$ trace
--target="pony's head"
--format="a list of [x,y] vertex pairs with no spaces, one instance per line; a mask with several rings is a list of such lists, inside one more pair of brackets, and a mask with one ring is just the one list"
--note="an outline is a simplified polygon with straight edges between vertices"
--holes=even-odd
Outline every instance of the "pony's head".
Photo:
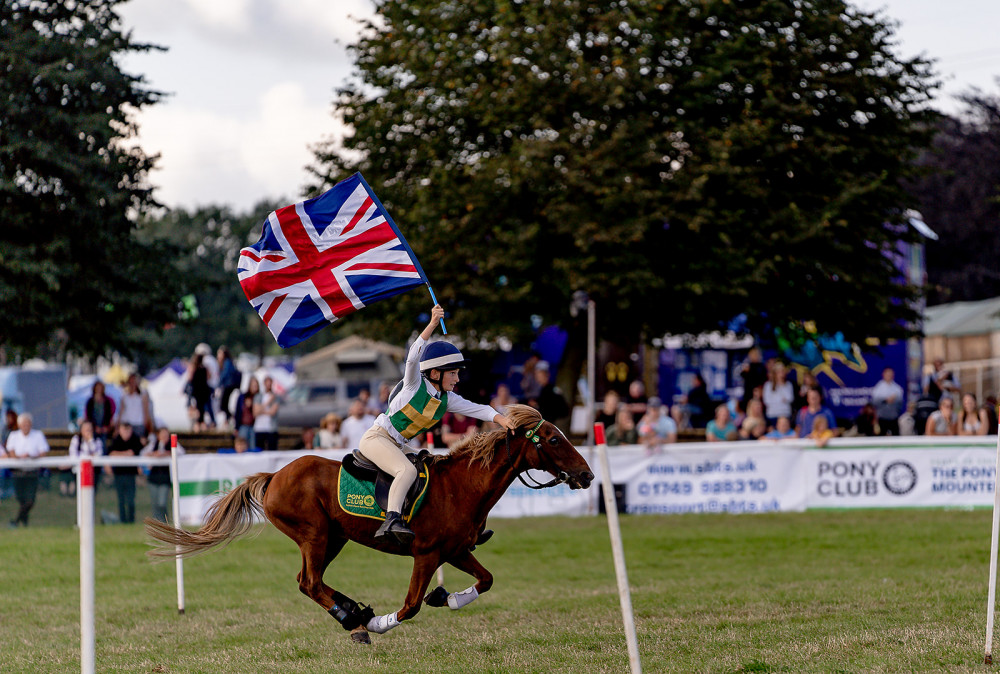
[[566,483],[573,489],[588,488],[595,477],[588,463],[561,431],[553,424],[544,420],[537,409],[524,405],[510,405],[507,410],[507,416],[516,426],[511,442],[522,441],[526,444],[522,450],[526,467],[546,471],[558,478],[562,475]]

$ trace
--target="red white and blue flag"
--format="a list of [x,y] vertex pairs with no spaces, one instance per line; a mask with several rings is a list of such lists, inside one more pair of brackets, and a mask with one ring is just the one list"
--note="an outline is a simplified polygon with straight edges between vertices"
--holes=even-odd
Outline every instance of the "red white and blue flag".
[[241,250],[238,266],[239,281],[249,301],[283,348],[298,344],[328,324],[370,304],[427,283],[426,277],[411,249],[384,207],[359,172],[318,197],[279,209],[269,214],[257,243]]

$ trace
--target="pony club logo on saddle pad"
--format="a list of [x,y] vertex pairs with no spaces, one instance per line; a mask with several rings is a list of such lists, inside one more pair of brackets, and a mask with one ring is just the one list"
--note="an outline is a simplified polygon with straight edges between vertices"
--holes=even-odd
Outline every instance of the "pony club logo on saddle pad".
[[[356,450],[354,454],[345,457],[338,475],[338,503],[344,511],[353,515],[380,520],[385,520],[388,493],[391,482],[389,476],[376,468]],[[418,454],[408,454],[407,457],[413,462],[418,474],[416,480],[406,496],[401,516],[408,523],[422,505],[429,483],[429,471],[426,464],[426,458],[429,453],[425,451]]]

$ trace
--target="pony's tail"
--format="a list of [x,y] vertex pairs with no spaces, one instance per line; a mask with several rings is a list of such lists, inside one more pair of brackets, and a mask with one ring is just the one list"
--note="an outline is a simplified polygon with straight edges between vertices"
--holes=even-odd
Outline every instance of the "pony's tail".
[[176,528],[162,521],[146,518],[144,522],[146,533],[165,545],[159,545],[146,553],[153,558],[185,558],[228,543],[232,540],[247,533],[251,528],[257,517],[264,518],[263,501],[264,493],[274,474],[261,472],[250,476],[242,483],[211,505],[206,514],[205,524],[196,532]]

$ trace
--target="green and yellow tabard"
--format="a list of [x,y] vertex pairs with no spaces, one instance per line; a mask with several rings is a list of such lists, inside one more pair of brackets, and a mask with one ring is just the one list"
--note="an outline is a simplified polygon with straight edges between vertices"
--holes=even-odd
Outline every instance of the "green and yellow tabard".
[[424,382],[417,390],[413,398],[398,411],[392,414],[389,419],[394,429],[407,440],[411,439],[432,428],[441,421],[447,410],[448,392],[441,392],[440,398],[433,397],[427,389],[428,385]]

